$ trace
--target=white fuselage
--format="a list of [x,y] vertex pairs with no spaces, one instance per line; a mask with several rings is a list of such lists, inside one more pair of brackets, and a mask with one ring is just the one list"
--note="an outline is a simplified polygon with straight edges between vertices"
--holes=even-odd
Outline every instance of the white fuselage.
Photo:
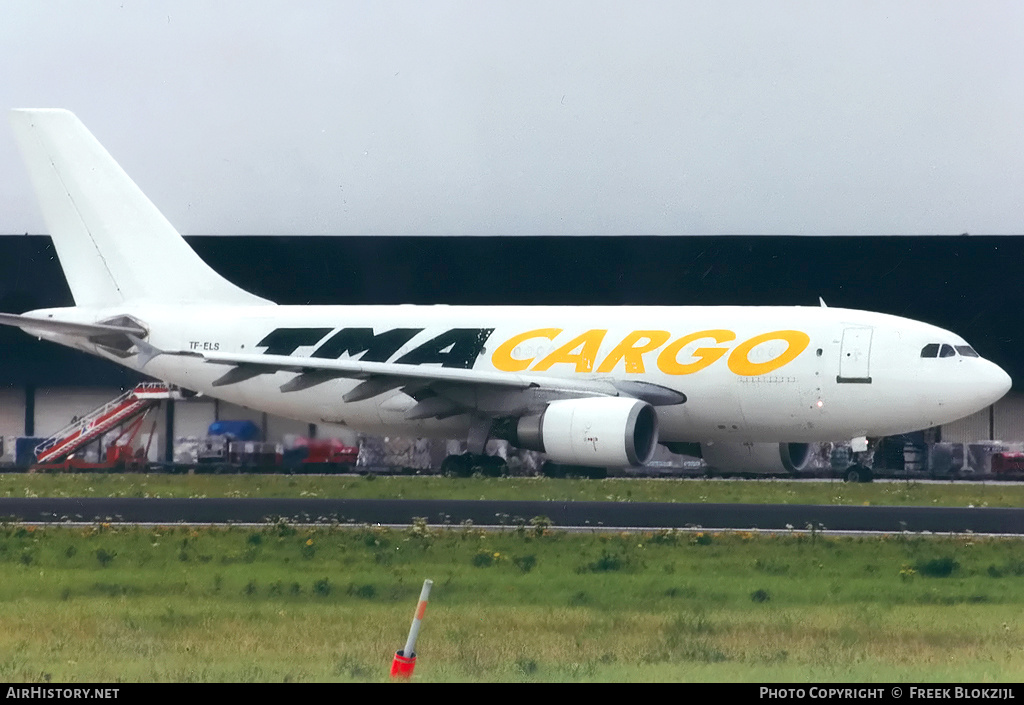
[[[228,368],[197,356],[206,353],[267,354],[377,361],[581,380],[639,380],[682,392],[686,403],[657,407],[661,441],[813,442],[902,433],[947,423],[977,411],[999,399],[1010,387],[1009,377],[995,364],[967,353],[967,342],[951,332],[924,323],[883,314],[824,307],[518,307],[394,306],[173,306],[135,304],[103,309],[59,309],[31,313],[39,317],[58,312],[61,319],[91,322],[129,314],[149,329],[149,343],[160,350],[194,352],[196,357],[159,355],[140,368],[137,357],[118,358],[79,338],[48,333],[43,337],[107,357],[160,379],[217,398],[306,422],[342,424],[361,431],[427,437],[464,437],[472,420],[470,414],[412,420],[405,417],[416,400],[398,389],[348,404],[342,398],[359,380],[337,378],[297,391],[280,390],[297,372],[275,371],[215,387]],[[948,346],[956,354],[923,358],[923,348],[935,344]]]

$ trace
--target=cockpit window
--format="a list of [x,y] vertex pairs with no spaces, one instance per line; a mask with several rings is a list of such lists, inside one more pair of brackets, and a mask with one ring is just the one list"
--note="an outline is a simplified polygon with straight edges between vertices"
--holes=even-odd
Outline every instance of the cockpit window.
[[953,346],[949,344],[930,343],[924,346],[921,351],[921,358],[934,358],[939,357],[943,358],[954,357],[958,354],[967,357],[980,357],[976,351],[970,346],[966,345]]

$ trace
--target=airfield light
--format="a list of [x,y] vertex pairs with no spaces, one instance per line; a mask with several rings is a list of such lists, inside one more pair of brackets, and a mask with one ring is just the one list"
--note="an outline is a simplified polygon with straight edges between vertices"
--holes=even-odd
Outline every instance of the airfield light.
[[397,651],[392,664],[391,673],[391,678],[409,678],[413,675],[416,659],[416,655],[414,649],[428,600],[433,581],[427,578],[423,585],[406,644],[404,649]]

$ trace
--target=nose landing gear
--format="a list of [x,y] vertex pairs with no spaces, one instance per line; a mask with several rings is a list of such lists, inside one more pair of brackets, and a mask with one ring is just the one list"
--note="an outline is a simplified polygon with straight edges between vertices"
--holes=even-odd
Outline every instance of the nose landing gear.
[[843,476],[844,481],[854,483],[867,483],[873,481],[873,474],[871,469],[863,465],[855,464],[850,466],[844,471]]

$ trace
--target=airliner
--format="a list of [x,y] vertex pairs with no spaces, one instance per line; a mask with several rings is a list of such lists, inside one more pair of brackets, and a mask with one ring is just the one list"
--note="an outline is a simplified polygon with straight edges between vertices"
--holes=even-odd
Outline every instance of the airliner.
[[76,305],[0,316],[1,323],[108,360],[197,393],[300,421],[343,425],[365,433],[465,440],[469,451],[460,462],[481,461],[488,439],[504,439],[516,447],[543,452],[552,463],[590,467],[643,466],[661,443],[676,452],[699,452],[712,467],[749,472],[796,472],[806,464],[811,442],[851,441],[855,450],[865,450],[868,438],[909,432],[950,422],[986,408],[1010,390],[1011,378],[956,334],[932,325],[891,315],[825,306],[697,306],[661,307],[276,305],[228,282],[199,257],[72,112],[59,109],[20,109],[11,112],[11,123]]

